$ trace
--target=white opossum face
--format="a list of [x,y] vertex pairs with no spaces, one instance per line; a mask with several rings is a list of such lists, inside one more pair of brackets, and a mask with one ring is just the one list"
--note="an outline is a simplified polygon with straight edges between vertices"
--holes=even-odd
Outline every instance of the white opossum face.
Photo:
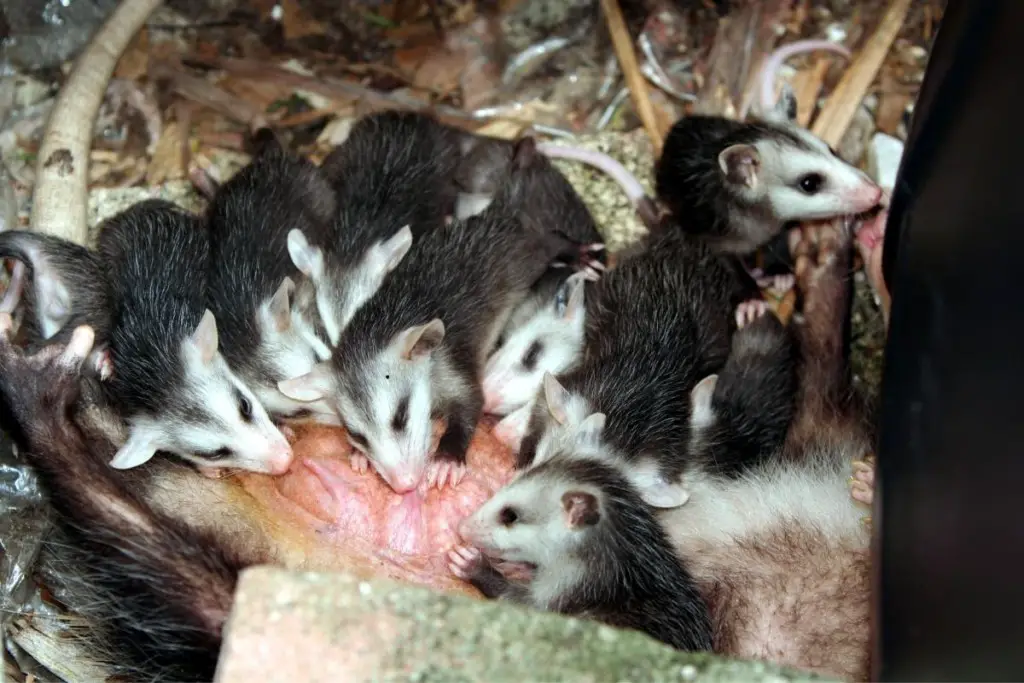
[[778,221],[811,220],[861,213],[874,208],[881,200],[882,190],[864,173],[835,155],[823,141],[797,126],[786,126],[783,134],[751,144],[737,144],[723,150],[719,156],[721,170],[732,187],[751,203],[766,202]]
[[396,231],[392,237],[370,246],[360,260],[352,267],[343,269],[329,268],[323,251],[320,247],[310,244],[303,233],[296,228],[288,234],[289,253],[296,268],[311,280],[315,293],[316,308],[332,346],[337,344],[344,329],[361,306],[376,293],[387,274],[391,272],[405,256],[412,244],[412,233],[408,225]]
[[485,503],[472,515],[464,520],[459,528],[460,536],[492,558],[530,564],[541,570],[547,567],[565,569],[573,550],[583,539],[583,534],[599,520],[599,492],[566,479],[543,467],[535,467],[520,474]]
[[211,312],[207,311],[194,334],[183,342],[181,349],[184,373],[180,393],[159,418],[148,417],[133,420],[128,441],[117,453],[110,466],[124,470],[147,462],[159,449],[172,452],[201,466],[223,468],[235,468],[270,474],[283,474],[289,470],[293,457],[291,447],[251,391],[232,373],[218,350],[218,339],[215,320]]
[[278,384],[281,391],[292,398],[301,401],[327,400],[333,403],[346,428],[353,447],[365,454],[385,481],[397,492],[404,493],[415,489],[423,478],[429,459],[433,439],[432,418],[432,376],[434,352],[443,340],[444,327],[439,319],[410,328],[396,335],[389,345],[360,357],[348,356],[343,378],[335,376],[326,364],[318,365],[310,374]]
[[513,315],[504,335],[504,343],[491,355],[486,364],[482,384],[485,400],[484,410],[490,414],[507,415],[531,401],[541,386],[545,373],[557,374],[568,369],[578,360],[583,344],[585,315],[584,298],[584,274],[578,273],[569,277],[552,300],[524,320]]

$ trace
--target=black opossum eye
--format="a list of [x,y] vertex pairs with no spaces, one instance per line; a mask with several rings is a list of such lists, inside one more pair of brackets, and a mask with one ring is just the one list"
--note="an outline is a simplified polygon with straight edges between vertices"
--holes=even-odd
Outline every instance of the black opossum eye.
[[408,413],[409,397],[407,396],[401,399],[397,408],[393,416],[391,426],[394,431],[399,432],[404,431],[408,418]]
[[233,453],[232,449],[226,447],[222,447],[210,453],[205,454],[205,459],[213,461],[225,459],[231,457]]
[[824,178],[821,174],[815,173],[810,173],[800,178],[798,183],[801,190],[805,193],[811,195],[816,194],[821,188],[824,183]]
[[519,516],[516,510],[512,507],[506,506],[499,511],[499,521],[503,526],[510,527],[518,521]]
[[522,361],[523,366],[527,371],[531,371],[535,368],[539,355],[542,350],[542,346],[538,341],[534,341],[529,348]]
[[252,422],[253,417],[252,406],[251,402],[246,397],[239,394],[238,399],[239,412],[242,420],[248,423]]

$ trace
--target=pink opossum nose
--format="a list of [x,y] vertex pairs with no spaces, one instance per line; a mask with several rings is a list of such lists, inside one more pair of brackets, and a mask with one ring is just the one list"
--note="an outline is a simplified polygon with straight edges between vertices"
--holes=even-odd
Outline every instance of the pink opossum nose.
[[414,491],[418,486],[419,482],[419,478],[410,473],[401,473],[392,476],[392,487],[396,493],[404,494]]
[[496,392],[484,388],[484,406],[483,408],[485,412],[490,412],[499,407],[501,403],[501,396]]
[[268,466],[272,474],[277,475],[281,475],[286,473],[290,470],[294,455],[290,445],[286,442],[279,446],[272,451],[268,459]]

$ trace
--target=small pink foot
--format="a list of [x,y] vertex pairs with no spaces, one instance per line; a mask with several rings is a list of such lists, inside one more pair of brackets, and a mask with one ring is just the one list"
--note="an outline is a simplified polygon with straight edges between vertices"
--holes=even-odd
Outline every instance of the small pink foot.
[[865,273],[869,284],[875,296],[876,301],[882,311],[884,320],[888,323],[889,312],[891,304],[891,299],[882,274],[882,260],[884,239],[887,216],[887,212],[882,211],[878,215],[861,225],[856,234],[855,245],[864,263]]
[[448,553],[449,568],[452,573],[457,577],[463,580],[471,580],[479,571],[484,564],[485,560],[481,552],[474,547],[462,545],[454,546]]
[[295,431],[290,426],[281,424],[283,425],[279,425],[279,429],[285,438],[290,441],[295,438]]
[[444,488],[447,483],[452,489],[456,487],[465,475],[467,470],[466,464],[444,459],[435,459],[428,465],[426,473],[426,485],[427,489],[436,486],[439,490]]
[[104,350],[96,353],[95,360],[95,370],[101,381],[105,381],[112,377],[114,370],[113,364],[109,350]]
[[759,299],[754,299],[743,302],[736,308],[736,318],[737,328],[742,328],[765,314],[769,310],[767,301]]
[[857,460],[852,463],[853,475],[849,480],[851,496],[854,500],[868,506],[873,504],[875,461],[873,456],[868,455],[862,460]]
[[579,270],[584,273],[584,277],[588,280],[594,281],[598,280],[607,269],[605,265],[598,259],[596,255],[604,251],[606,246],[602,243],[595,243],[581,246],[579,252],[580,265]]
[[226,471],[224,468],[208,467],[199,467],[200,473],[204,476],[211,479],[220,479],[226,477]]
[[357,474],[366,474],[370,468],[369,460],[366,455],[359,451],[353,450],[350,454],[350,466]]
[[523,582],[527,582],[533,580],[534,570],[532,566],[523,562],[500,561],[492,563],[493,568],[506,579],[510,581]]

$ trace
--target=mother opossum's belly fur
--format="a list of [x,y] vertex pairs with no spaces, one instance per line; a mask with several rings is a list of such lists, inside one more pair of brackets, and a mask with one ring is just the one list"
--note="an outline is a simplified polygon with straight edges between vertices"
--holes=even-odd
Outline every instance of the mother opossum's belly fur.
[[285,565],[309,569],[338,569],[383,576],[444,589],[477,594],[475,590],[450,574],[445,551],[457,543],[457,525],[511,478],[513,462],[512,453],[492,436],[489,421],[478,428],[467,455],[468,472],[457,488],[397,495],[373,470],[360,475],[350,467],[348,455],[351,451],[342,429],[316,426],[297,427],[293,447],[296,457],[290,473],[279,477],[244,474],[235,479],[256,506],[248,513],[262,518],[259,525],[270,538],[272,554]]

